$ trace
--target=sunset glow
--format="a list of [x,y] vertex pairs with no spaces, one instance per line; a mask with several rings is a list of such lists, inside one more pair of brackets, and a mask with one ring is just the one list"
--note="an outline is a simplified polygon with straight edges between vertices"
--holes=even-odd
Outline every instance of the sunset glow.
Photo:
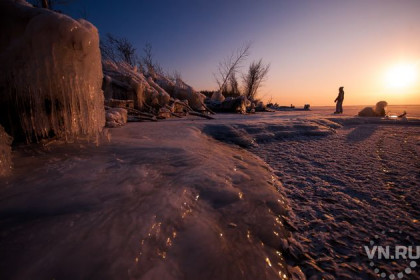
[[419,75],[418,70],[415,64],[403,63],[396,65],[389,69],[386,75],[386,81],[387,85],[393,88],[405,88],[414,84],[418,78]]

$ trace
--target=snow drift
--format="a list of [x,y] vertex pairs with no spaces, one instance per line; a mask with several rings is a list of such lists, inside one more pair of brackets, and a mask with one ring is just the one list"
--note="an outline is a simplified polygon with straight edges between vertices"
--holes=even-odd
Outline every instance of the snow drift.
[[42,138],[53,136],[67,139],[83,135],[96,135],[103,128],[105,121],[104,115],[103,94],[101,89],[102,81],[102,69],[97,28],[85,20],[75,20],[69,17],[46,9],[34,8],[24,1],[5,0],[0,2],[0,122],[8,133],[19,140],[33,141]]
[[233,121],[225,120],[208,124],[203,127],[203,132],[217,140],[227,143],[236,145],[245,148],[257,147],[260,143],[277,142],[286,139],[304,137],[322,137],[334,134],[341,125],[335,122],[324,119],[306,119],[284,120],[279,123],[278,119],[273,117],[272,120],[268,119],[263,122],[258,122],[250,120],[244,121],[233,120]]

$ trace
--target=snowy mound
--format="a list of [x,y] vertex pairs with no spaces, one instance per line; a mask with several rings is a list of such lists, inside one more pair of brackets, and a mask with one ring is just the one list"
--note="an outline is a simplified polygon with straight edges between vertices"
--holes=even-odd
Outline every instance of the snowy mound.
[[6,131],[16,139],[31,141],[46,137],[55,136],[68,139],[82,135],[95,135],[102,130],[105,121],[104,117],[103,94],[101,89],[102,81],[102,71],[97,28],[85,20],[74,20],[67,16],[45,9],[33,8],[24,1],[5,0],[0,2],[0,120]]
[[256,122],[248,121],[247,122],[235,121],[228,123],[207,124],[203,129],[203,132],[219,141],[238,145],[245,148],[255,147],[260,143],[278,141],[283,139],[300,137],[323,136],[334,134],[336,129],[342,126],[335,122],[324,119],[297,119],[295,120],[285,120],[281,122],[275,121]]

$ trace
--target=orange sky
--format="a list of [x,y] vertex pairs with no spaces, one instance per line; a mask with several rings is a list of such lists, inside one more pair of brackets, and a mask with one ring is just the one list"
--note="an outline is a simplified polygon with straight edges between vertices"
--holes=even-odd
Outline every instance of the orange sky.
[[[314,105],[332,105],[340,86],[344,86],[345,94],[345,105],[366,105],[385,99],[389,104],[420,104],[420,2],[400,1],[383,1],[379,4],[348,1],[349,3],[342,2],[325,6],[317,5],[313,3],[299,9],[304,19],[298,17],[283,23],[280,27],[274,22],[268,32],[272,32],[270,36],[265,38],[264,46],[258,44],[254,52],[264,54],[265,60],[271,62],[270,76],[262,90],[264,96],[280,103],[300,105],[307,103]],[[402,71],[391,71],[398,65],[410,66],[410,73],[398,73]],[[395,84],[395,79],[402,80],[402,84]],[[406,80],[406,75],[416,75],[410,79]]]
[[[312,105],[333,105],[340,86],[344,86],[345,94],[345,105],[369,105],[384,100],[391,104],[420,104],[420,1],[314,1],[310,2],[300,2],[297,6],[278,7],[285,15],[264,18],[264,29],[253,36],[243,36],[253,42],[251,60],[261,58],[271,64],[269,76],[259,95],[266,100],[270,99],[283,105],[293,104],[299,106],[308,103]],[[410,65],[416,76],[403,86],[391,87],[389,72],[399,64]],[[215,88],[214,82],[206,74],[204,79],[196,84],[196,88],[209,87]],[[212,61],[214,72],[216,63]],[[193,85],[197,81],[191,80]]]

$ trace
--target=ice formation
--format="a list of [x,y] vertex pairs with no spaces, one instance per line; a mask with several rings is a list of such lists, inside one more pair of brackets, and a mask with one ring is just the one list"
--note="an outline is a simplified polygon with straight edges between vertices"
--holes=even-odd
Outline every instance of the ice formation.
[[97,28],[85,20],[75,20],[69,17],[46,9],[34,8],[24,1],[5,0],[0,2],[0,113],[0,121],[6,131],[16,139],[32,141],[47,137],[54,136],[67,139],[76,137],[80,135],[95,135],[102,130],[105,122],[104,115],[102,84],[102,71]]
[[112,61],[107,60],[103,62],[103,68],[105,76],[103,87],[106,99],[125,99],[134,100],[136,109],[143,109],[148,106],[157,107],[163,107],[169,103],[170,99],[187,100],[190,107],[195,110],[199,111],[204,110],[204,102],[205,96],[195,90],[180,79],[175,82],[170,80],[162,74],[156,74],[146,77],[131,66],[123,62],[116,63]]
[[116,63],[109,60],[103,61],[104,80],[103,87],[106,99],[110,99],[133,100],[136,108],[141,109],[148,104],[154,104],[159,101],[152,99],[160,94],[148,83],[146,78],[140,73],[136,71],[131,66],[124,62]]
[[215,112],[224,112],[239,113],[244,114],[247,112],[255,113],[257,107],[260,111],[264,111],[265,109],[263,105],[259,105],[259,103],[252,102],[245,97],[246,96],[230,97],[224,98],[223,95],[215,92],[210,99],[206,99],[206,104],[209,108]]
[[5,132],[3,127],[0,124],[0,176],[2,176],[8,174],[11,168],[11,148],[10,146],[12,142],[12,138]]
[[170,97],[168,93],[157,84],[153,81],[152,77],[149,77],[147,80],[149,84],[150,85],[156,90],[158,94],[153,98],[157,98],[159,105],[163,106],[169,103]]
[[160,85],[164,89],[174,98],[181,100],[188,100],[188,103],[193,110],[201,111],[205,109],[203,104],[206,96],[199,92],[198,92],[193,88],[180,79],[178,79],[174,82],[162,75],[157,75],[156,79],[156,83]]

